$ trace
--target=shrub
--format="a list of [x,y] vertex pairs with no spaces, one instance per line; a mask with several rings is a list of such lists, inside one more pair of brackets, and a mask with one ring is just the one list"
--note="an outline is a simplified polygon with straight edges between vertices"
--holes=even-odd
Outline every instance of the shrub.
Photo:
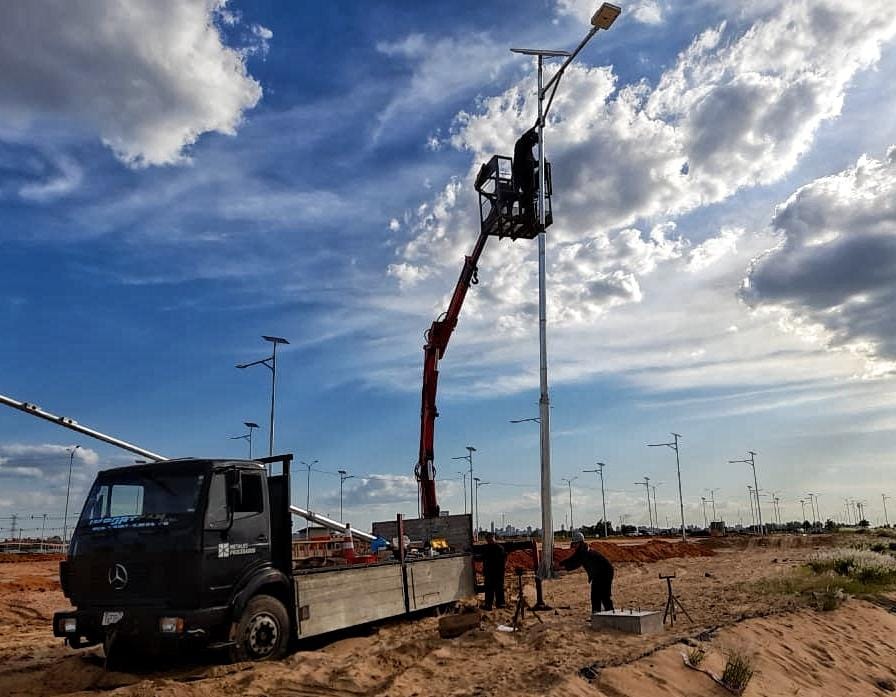
[[737,650],[731,650],[728,655],[727,661],[721,679],[721,683],[728,689],[740,694],[744,691],[754,674],[753,659],[744,652]]
[[881,585],[896,582],[896,560],[891,555],[868,550],[836,549],[816,555],[808,562],[813,571],[820,573],[831,571],[841,576],[847,577],[864,583]]
[[688,651],[687,656],[688,663],[695,668],[701,665],[706,655],[706,651],[703,647],[698,645],[698,646],[692,648]]

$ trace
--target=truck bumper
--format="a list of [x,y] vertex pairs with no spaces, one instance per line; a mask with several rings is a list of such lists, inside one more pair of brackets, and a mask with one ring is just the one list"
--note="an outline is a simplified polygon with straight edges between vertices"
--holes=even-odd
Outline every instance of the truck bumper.
[[226,638],[229,630],[230,608],[226,606],[194,610],[184,610],[137,607],[113,608],[88,608],[65,612],[53,613],[53,635],[65,638],[68,644],[76,648],[101,643],[113,630],[118,638],[138,638],[142,641],[163,644],[191,641],[207,643]]

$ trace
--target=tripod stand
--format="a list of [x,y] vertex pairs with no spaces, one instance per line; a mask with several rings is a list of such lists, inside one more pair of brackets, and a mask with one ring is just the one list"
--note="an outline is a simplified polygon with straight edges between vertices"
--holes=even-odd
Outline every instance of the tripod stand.
[[526,600],[523,591],[522,577],[524,572],[524,568],[518,567],[514,569],[518,583],[518,591],[515,611],[511,625],[514,630],[518,630],[524,616],[525,610],[529,609],[531,614],[543,625],[543,620],[533,610]]
[[682,611],[689,621],[693,622],[693,620],[685,608],[674,594],[672,588],[672,579],[676,577],[676,574],[667,575],[659,574],[659,578],[667,581],[668,594],[663,619],[664,625],[668,616],[670,622],[670,626],[674,626],[676,614],[676,607]]

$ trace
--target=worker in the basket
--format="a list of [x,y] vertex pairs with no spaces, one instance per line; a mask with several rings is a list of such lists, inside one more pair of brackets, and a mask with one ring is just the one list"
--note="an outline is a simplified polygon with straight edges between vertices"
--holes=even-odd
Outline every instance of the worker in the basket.
[[492,610],[493,604],[498,608],[505,608],[505,602],[504,578],[506,561],[506,553],[502,545],[496,542],[493,532],[487,532],[485,536],[486,544],[482,551],[483,571],[485,586],[485,610]]
[[591,613],[614,609],[611,595],[614,570],[610,561],[600,553],[590,548],[585,541],[584,536],[580,531],[575,531],[572,536],[571,547],[574,551],[572,555],[559,563],[568,571],[584,566],[591,587]]

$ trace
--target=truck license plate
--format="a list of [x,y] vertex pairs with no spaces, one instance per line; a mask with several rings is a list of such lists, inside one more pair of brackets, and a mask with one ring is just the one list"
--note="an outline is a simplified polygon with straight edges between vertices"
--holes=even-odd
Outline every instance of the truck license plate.
[[107,626],[115,624],[119,622],[123,617],[123,611],[107,611],[103,613],[102,620],[102,626]]

